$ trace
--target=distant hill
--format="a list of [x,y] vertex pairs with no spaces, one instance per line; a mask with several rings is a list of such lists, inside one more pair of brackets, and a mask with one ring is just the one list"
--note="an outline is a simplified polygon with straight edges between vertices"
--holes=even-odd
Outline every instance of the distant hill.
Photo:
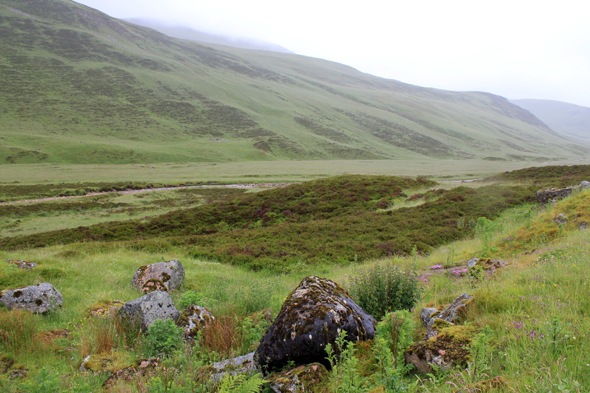
[[278,45],[258,40],[253,39],[232,37],[212,34],[200,31],[184,26],[171,26],[161,21],[153,19],[137,18],[127,18],[126,21],[138,25],[151,28],[171,37],[196,41],[245,49],[272,51],[282,53],[295,53],[287,49]]
[[362,73],[342,64],[292,54],[240,49],[175,39],[154,30],[112,18],[105,14],[69,0],[0,0],[0,163],[113,163],[275,160],[385,159],[434,158],[544,161],[586,154],[587,148],[556,133],[531,113],[496,95],[477,92],[453,92],[419,87]]
[[563,102],[550,100],[528,99],[521,99],[519,100],[509,100],[513,103],[529,111],[549,126],[554,130],[565,134],[569,136],[590,140],[590,108]]

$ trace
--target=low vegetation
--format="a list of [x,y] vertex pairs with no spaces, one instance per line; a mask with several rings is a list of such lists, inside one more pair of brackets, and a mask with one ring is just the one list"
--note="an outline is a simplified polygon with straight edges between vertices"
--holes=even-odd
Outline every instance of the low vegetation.
[[[376,340],[348,345],[341,340],[334,343],[341,355],[331,357],[332,370],[311,388],[317,392],[454,392],[458,391],[539,392],[555,391],[584,392],[590,381],[587,354],[590,350],[589,253],[586,229],[580,224],[590,218],[588,190],[544,207],[536,204],[535,194],[538,184],[528,184],[522,175],[514,174],[508,185],[500,182],[475,189],[461,188],[431,193],[439,187],[422,179],[355,177],[335,178],[253,194],[228,196],[226,200],[184,210],[194,220],[199,209],[226,219],[212,234],[181,236],[172,228],[148,239],[103,239],[78,243],[69,231],[61,232],[66,242],[33,247],[35,237],[4,238],[0,260],[27,260],[40,264],[34,270],[19,270],[14,264],[0,263],[0,289],[50,281],[64,296],[64,308],[43,316],[0,308],[0,387],[7,392],[148,392],[269,391],[261,374],[224,378],[217,386],[208,379],[212,362],[252,352],[268,326],[267,313],[276,316],[286,296],[308,274],[320,275],[339,282],[380,321]],[[169,259],[181,259],[187,275],[182,286],[171,294],[176,305],[196,302],[211,309],[217,321],[191,342],[181,340],[175,325],[160,323],[151,335],[143,335],[113,319],[92,317],[87,311],[112,300],[129,301],[140,296],[130,287],[131,276],[140,265]],[[441,335],[464,343],[465,361],[421,374],[405,363],[405,349],[421,340],[425,332],[417,316],[421,307],[443,308],[464,291],[476,297],[461,323]],[[282,255],[236,259],[222,247],[232,239],[243,247],[259,236],[269,248],[281,247],[297,255],[292,260]],[[507,263],[493,273],[468,269],[467,261],[474,257],[500,258]],[[79,372],[80,363],[90,354],[107,357],[112,367],[107,371]],[[395,204],[418,194],[419,206],[389,210],[376,206],[382,199]],[[124,370],[154,354],[160,358],[158,365],[127,375]],[[316,243],[315,255],[291,245],[307,236],[310,251]],[[375,247],[375,239],[386,234],[391,240],[390,249]],[[172,212],[149,222],[155,227],[177,213]],[[552,219],[560,213],[569,216],[567,224],[558,224]],[[285,206],[298,215],[281,222]],[[585,174],[580,170],[571,180],[576,185]],[[358,198],[345,205],[351,188]],[[299,208],[295,202],[297,197],[307,201]],[[254,214],[258,208],[267,209],[260,217]],[[384,187],[400,195],[379,192]],[[117,228],[111,223],[94,228]],[[361,293],[373,288],[374,295]]]

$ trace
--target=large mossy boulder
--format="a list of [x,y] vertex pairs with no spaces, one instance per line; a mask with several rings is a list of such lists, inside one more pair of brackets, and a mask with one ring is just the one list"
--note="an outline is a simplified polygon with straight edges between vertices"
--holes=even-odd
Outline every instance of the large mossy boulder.
[[141,266],[135,273],[132,279],[132,286],[146,293],[154,291],[172,291],[179,287],[184,279],[185,275],[183,265],[177,260],[172,260],[167,262],[160,262],[149,265]]
[[376,320],[359,307],[344,289],[333,281],[313,276],[308,276],[299,285],[288,297],[276,318],[261,341],[255,356],[256,361],[265,373],[280,369],[289,363],[299,365],[319,362],[328,366],[327,355],[325,349],[327,344],[333,344],[343,330],[346,334],[346,340],[353,342],[373,339]]
[[131,326],[136,326],[145,332],[157,319],[171,319],[177,321],[180,314],[174,305],[170,296],[167,292],[159,291],[155,291],[131,301],[125,304],[119,311],[119,315],[124,322]]
[[52,285],[48,283],[42,283],[36,285],[8,290],[0,291],[0,302],[9,309],[21,309],[36,313],[46,313],[57,307],[62,307],[63,303],[63,299],[61,293]]

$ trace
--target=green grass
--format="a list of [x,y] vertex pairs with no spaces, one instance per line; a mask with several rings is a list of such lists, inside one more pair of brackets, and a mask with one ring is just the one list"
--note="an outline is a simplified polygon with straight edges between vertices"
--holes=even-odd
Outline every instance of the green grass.
[[[474,331],[488,331],[491,340],[473,366],[459,367],[429,375],[411,374],[402,378],[412,392],[450,392],[500,375],[510,384],[507,389],[499,391],[540,392],[566,390],[581,393],[590,382],[587,363],[590,304],[587,299],[590,283],[587,232],[567,225],[558,236],[533,245],[523,243],[509,253],[510,264],[496,272],[492,277],[473,282],[468,277],[438,272],[429,268],[436,263],[465,268],[468,259],[481,254],[486,242],[498,248],[488,250],[493,258],[502,256],[503,251],[497,246],[507,237],[545,223],[546,217],[558,211],[588,213],[587,192],[582,192],[557,203],[550,211],[542,212],[531,203],[505,208],[497,213],[487,233],[478,232],[475,237],[445,244],[426,255],[369,259],[363,263],[336,265],[325,263],[314,265],[296,265],[290,272],[277,275],[267,271],[255,271],[193,257],[187,248],[174,246],[158,251],[130,249],[125,242],[94,242],[0,252],[0,260],[23,259],[39,263],[38,270],[20,271],[8,264],[0,264],[0,287],[4,288],[51,281],[65,297],[62,311],[44,316],[16,313],[0,308],[0,329],[19,335],[18,348],[0,337],[0,351],[4,359],[13,359],[12,369],[22,366],[30,370],[26,381],[35,385],[37,378],[51,378],[41,371],[46,366],[53,375],[64,375],[56,381],[62,391],[79,391],[73,386],[87,383],[96,391],[109,374],[85,375],[74,372],[85,355],[107,344],[130,359],[141,358],[145,349],[141,339],[127,340],[124,347],[120,336],[109,336],[109,326],[84,317],[84,310],[98,301],[115,300],[129,301],[139,296],[129,285],[134,271],[141,265],[176,258],[182,260],[186,273],[185,283],[171,295],[178,305],[183,292],[197,291],[218,318],[227,317],[227,328],[238,329],[232,320],[244,321],[248,313],[269,308],[276,315],[287,294],[306,276],[312,274],[333,279],[346,287],[350,278],[375,265],[393,264],[402,268],[415,266],[427,282],[422,282],[422,295],[412,314],[415,320],[422,306],[445,306],[463,291],[475,295],[475,306],[468,312],[466,324]],[[168,361],[169,373],[160,370],[132,381],[119,381],[117,391],[136,392],[138,384],[145,387],[152,376],[167,376],[184,385],[188,375],[199,376],[196,366],[220,359],[203,344]],[[369,343],[358,345],[359,360],[355,375],[373,376],[378,368]],[[41,333],[66,328],[73,332],[67,338],[55,338],[50,344],[41,340]],[[0,385],[6,392],[15,392],[21,381],[0,376]],[[238,339],[229,353],[235,355],[247,350],[248,346]],[[480,201],[486,207],[499,198],[484,187],[470,192],[485,190],[490,199]],[[416,340],[424,333],[420,327],[415,333]],[[379,389],[379,382],[374,379],[372,388]],[[458,190],[450,190],[439,201]],[[108,335],[110,342],[103,342]]]

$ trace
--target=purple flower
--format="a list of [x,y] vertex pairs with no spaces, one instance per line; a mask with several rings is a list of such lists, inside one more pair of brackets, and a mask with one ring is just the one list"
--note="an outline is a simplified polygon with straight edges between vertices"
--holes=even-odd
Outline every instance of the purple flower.
[[443,265],[436,264],[436,265],[431,266],[430,269],[434,270],[443,268]]

